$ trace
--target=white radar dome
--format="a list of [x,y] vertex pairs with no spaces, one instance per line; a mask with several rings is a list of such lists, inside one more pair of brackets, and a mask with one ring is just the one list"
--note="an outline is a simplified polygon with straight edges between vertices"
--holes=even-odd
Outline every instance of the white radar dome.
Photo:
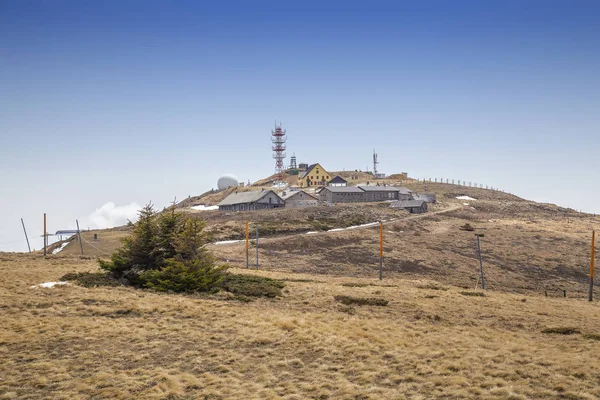
[[239,185],[239,181],[237,177],[236,177],[232,175],[228,174],[222,176],[218,179],[217,186],[219,190],[223,190],[228,188],[229,187],[234,186],[238,186]]

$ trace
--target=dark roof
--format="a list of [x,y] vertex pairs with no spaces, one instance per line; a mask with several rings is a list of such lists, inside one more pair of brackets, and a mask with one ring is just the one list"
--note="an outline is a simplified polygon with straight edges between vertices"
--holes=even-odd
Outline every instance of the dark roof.
[[326,190],[327,190],[333,193],[364,193],[364,192],[361,188],[357,187],[349,186],[338,187],[332,186],[327,186],[322,189],[320,193]]
[[361,185],[357,187],[359,187],[365,191],[373,191],[398,192],[402,194],[409,194],[413,192],[408,189],[403,187],[384,186],[366,185]]
[[336,176],[328,182],[331,184],[332,183],[336,184],[339,183],[347,183],[347,181],[343,178],[338,175],[339,176]]
[[281,196],[284,201],[288,200],[293,197],[302,193],[314,199],[315,200],[317,200],[317,198],[310,194],[304,191],[294,191],[287,193],[285,196]]
[[429,203],[436,203],[436,195],[434,194],[414,194],[413,197],[414,200],[421,200],[425,201]]
[[218,204],[218,206],[222,206],[240,204],[254,203],[261,199],[269,193],[273,193],[277,196],[275,192],[271,190],[265,191],[251,191],[238,193],[234,193],[230,195]]
[[313,164],[312,164],[307,167],[306,171],[305,171],[301,174],[301,178],[303,178],[307,176],[310,172],[317,164],[317,163]]
[[391,202],[390,207],[391,208],[405,208],[422,207],[424,203],[426,205],[426,201],[422,200],[396,200]]

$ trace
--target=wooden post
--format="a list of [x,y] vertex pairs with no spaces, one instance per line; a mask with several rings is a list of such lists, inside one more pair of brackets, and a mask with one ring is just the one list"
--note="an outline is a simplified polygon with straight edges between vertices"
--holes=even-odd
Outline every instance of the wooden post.
[[46,213],[44,213],[44,221],[43,240],[43,253],[45,257],[47,254],[47,248],[46,250],[47,242],[47,226]]
[[27,242],[29,253],[31,253],[31,249],[27,234],[24,223],[23,218],[21,218],[22,225],[24,232],[25,237]]
[[258,271],[259,267],[259,255],[258,251],[259,247],[259,239],[258,226],[256,226],[256,268]]
[[77,229],[79,244],[80,242],[81,255],[83,255],[84,254],[82,241],[80,231],[78,220],[76,220]]
[[479,256],[480,269],[482,285],[482,289],[485,290],[485,281],[483,268],[482,261],[482,257],[480,243],[480,237],[484,236],[482,235],[484,234],[476,234],[477,240],[478,258]]
[[593,286],[594,268],[595,246],[595,231],[593,231],[592,234],[591,254],[590,269],[590,276],[589,281],[590,279],[589,296],[589,302],[593,301]]
[[383,224],[384,223],[380,222],[380,256],[379,275],[379,279],[382,280],[382,276],[383,258]]
[[247,219],[246,221],[246,227],[245,231],[246,237],[246,268],[249,268],[249,223]]

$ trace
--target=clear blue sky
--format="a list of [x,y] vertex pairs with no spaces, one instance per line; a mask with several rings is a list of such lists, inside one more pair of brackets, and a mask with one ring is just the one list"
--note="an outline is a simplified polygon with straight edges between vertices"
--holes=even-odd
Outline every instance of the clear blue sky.
[[70,227],[78,217],[85,226],[93,225],[91,213],[109,201],[119,206],[152,201],[159,205],[213,188],[220,173],[233,173],[243,180],[256,180],[273,172],[269,135],[274,119],[281,120],[289,135],[289,149],[303,162],[321,162],[328,170],[366,169],[374,147],[378,150],[383,173],[406,171],[412,176],[453,178],[496,186],[530,199],[600,213],[600,51],[599,1],[452,1],[398,2],[237,2],[127,1],[0,1],[0,250],[24,250],[24,243],[6,244],[21,239],[19,217],[24,217],[32,234],[41,234],[42,212],[49,213],[49,231]]

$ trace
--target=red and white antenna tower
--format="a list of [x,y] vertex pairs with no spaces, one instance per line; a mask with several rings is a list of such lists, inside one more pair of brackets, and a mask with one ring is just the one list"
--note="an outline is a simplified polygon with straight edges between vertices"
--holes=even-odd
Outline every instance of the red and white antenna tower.
[[272,143],[273,157],[276,161],[275,168],[275,174],[277,175],[277,179],[281,181],[284,177],[284,160],[286,156],[285,149],[286,151],[286,130],[281,128],[281,123],[278,125],[275,121],[275,129],[271,131],[272,135]]

